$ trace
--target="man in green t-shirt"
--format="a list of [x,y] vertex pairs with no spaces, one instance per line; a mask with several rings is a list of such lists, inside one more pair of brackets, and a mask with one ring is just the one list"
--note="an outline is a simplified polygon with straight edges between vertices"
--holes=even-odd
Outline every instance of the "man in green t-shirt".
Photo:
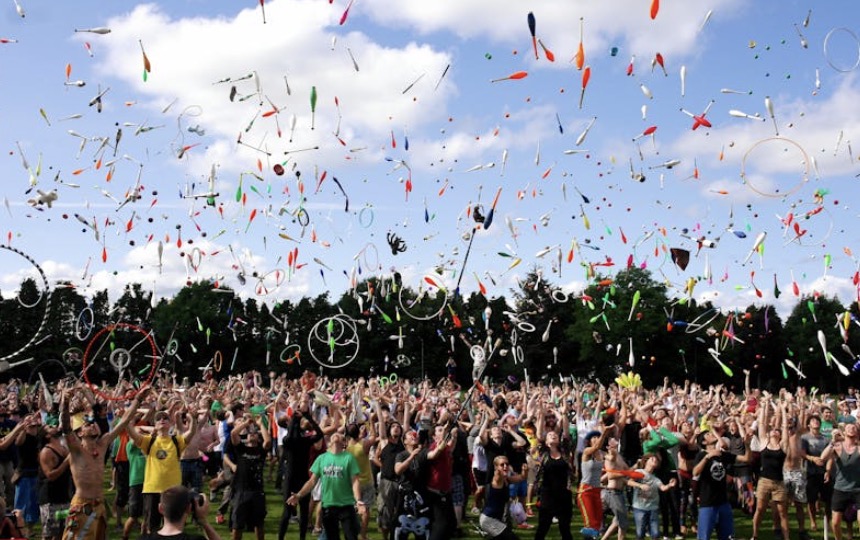
[[329,442],[328,451],[317,458],[311,467],[311,476],[298,493],[291,494],[286,503],[292,506],[297,504],[298,500],[310,493],[319,480],[321,484],[321,498],[323,527],[328,540],[340,540],[340,532],[342,528],[345,540],[358,540],[360,528],[356,510],[363,515],[368,511],[361,499],[359,475],[360,471],[358,463],[350,453],[344,452],[345,444],[343,435],[334,432]]
[[128,441],[126,447],[126,451],[129,467],[128,481],[129,487],[128,517],[125,522],[123,529],[123,540],[129,539],[133,529],[137,528],[139,533],[139,520],[143,514],[143,495],[142,493],[145,475],[146,457],[140,449],[135,445],[133,441]]

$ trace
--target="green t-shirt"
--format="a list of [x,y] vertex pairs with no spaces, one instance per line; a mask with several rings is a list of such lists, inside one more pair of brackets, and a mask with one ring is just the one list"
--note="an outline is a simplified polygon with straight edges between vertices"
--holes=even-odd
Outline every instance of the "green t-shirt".
[[126,449],[129,465],[129,486],[142,485],[144,482],[146,462],[146,457],[138,447],[131,440],[126,444]]
[[360,474],[359,464],[349,452],[341,452],[337,454],[327,452],[317,457],[310,470],[314,474],[321,479],[321,501],[323,507],[340,506],[351,506],[356,503],[352,489],[352,479]]

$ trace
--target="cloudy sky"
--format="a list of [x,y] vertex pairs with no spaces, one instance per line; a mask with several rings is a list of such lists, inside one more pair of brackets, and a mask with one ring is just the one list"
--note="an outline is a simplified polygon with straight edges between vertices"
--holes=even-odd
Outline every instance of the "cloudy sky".
[[[171,295],[188,282],[206,280],[267,301],[349,289],[353,281],[398,270],[416,288],[426,273],[442,268],[444,284],[469,292],[483,285],[491,296],[507,294],[523,273],[537,265],[549,280],[573,292],[587,284],[589,267],[608,274],[631,264],[647,268],[678,297],[691,295],[727,308],[774,302],[784,313],[796,300],[792,292],[837,294],[846,304],[855,298],[859,162],[851,141],[860,141],[859,28],[842,26],[859,18],[860,8],[849,1],[662,0],[654,18],[649,0],[580,1],[440,0],[435,2],[306,0],[224,1],[120,2],[21,0],[3,5],[1,24],[0,92],[3,241],[39,262],[51,282],[70,280],[85,294],[138,281],[158,296]],[[0,252],[4,293],[34,271],[30,262],[13,251]],[[488,214],[500,189],[491,227],[475,227],[474,212]],[[686,270],[672,263],[670,247],[691,251]],[[393,254],[386,236],[401,238],[406,250]],[[530,9],[535,21],[536,48],[528,24]]]

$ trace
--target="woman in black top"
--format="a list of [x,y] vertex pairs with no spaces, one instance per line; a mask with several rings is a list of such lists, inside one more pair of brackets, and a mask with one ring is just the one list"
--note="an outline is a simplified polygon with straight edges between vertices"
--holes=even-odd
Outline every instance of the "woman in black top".
[[[752,538],[757,539],[761,522],[772,501],[776,507],[776,515],[773,521],[779,520],[782,538],[790,538],[787,514],[787,501],[788,497],[783,478],[783,468],[787,453],[789,449],[788,418],[784,403],[781,403],[778,409],[774,403],[766,398],[760,405],[758,422],[759,432],[759,439],[763,445],[760,455],[761,467],[756,492],[757,505],[753,520],[753,527]],[[774,420],[781,421],[781,429],[774,427],[769,430],[771,408],[779,414]]]
[[538,523],[535,535],[535,540],[544,540],[552,524],[554,518],[558,518],[558,526],[562,540],[568,540],[572,539],[570,526],[572,517],[572,508],[573,500],[570,488],[572,472],[570,464],[570,439],[565,437],[563,445],[557,432],[551,431],[546,434],[541,456],[537,480],[540,502]]
[[[282,464],[283,476],[281,484],[284,500],[300,490],[309,478],[310,458],[310,451],[312,446],[324,437],[320,427],[308,411],[307,400],[304,400],[301,411],[295,411],[292,418],[283,417],[277,421],[283,428],[288,421],[288,432],[282,442]],[[278,540],[284,540],[291,516],[297,507],[299,512],[299,534],[300,540],[305,540],[309,524],[309,515],[310,494],[298,500],[298,506],[284,505],[283,511],[278,530]]]

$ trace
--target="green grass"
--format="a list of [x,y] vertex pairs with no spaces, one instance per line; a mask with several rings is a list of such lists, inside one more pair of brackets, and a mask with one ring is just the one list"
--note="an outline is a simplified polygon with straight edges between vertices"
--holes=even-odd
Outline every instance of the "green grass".
[[[266,498],[267,514],[264,527],[267,539],[276,539],[279,523],[283,508],[283,499],[279,491],[274,489],[273,482],[269,481],[267,472],[267,484]],[[735,538],[739,540],[750,539],[752,532],[751,518],[739,512],[735,512]],[[481,540],[481,536],[476,533],[473,524],[478,524],[475,516],[467,515],[462,527],[464,540]],[[230,532],[226,525],[215,524],[215,513],[216,502],[211,508],[209,520],[224,540],[230,538]],[[767,515],[764,520],[759,540],[773,540],[773,527],[770,515]],[[373,511],[368,537],[372,540],[383,540],[375,523],[376,512]],[[578,532],[582,527],[582,519],[575,508],[572,528],[574,538],[579,538]],[[291,522],[286,538],[293,540],[298,540],[298,524]],[[114,529],[115,518],[110,517],[108,535],[109,539],[120,538],[121,534]],[[535,530],[515,530],[518,537],[523,540],[533,539]],[[107,502],[113,501],[114,494],[109,489],[109,478],[106,477],[104,485]],[[548,538],[552,540],[560,539],[558,527],[554,525],[549,532]],[[625,538],[633,540],[635,536],[632,526],[633,520],[631,512],[630,518],[631,528]],[[37,525],[31,533],[31,539],[39,538]],[[811,536],[815,539],[823,539],[823,534],[820,530]],[[797,540],[797,531],[793,529],[790,540]],[[253,533],[244,533],[243,538],[254,539]],[[197,527],[190,523],[188,531],[194,533]],[[536,525],[537,517],[527,520],[531,525]],[[796,524],[792,513],[789,520],[792,527]],[[309,533],[308,540],[315,540],[316,537]],[[692,534],[687,536],[692,539]]]

